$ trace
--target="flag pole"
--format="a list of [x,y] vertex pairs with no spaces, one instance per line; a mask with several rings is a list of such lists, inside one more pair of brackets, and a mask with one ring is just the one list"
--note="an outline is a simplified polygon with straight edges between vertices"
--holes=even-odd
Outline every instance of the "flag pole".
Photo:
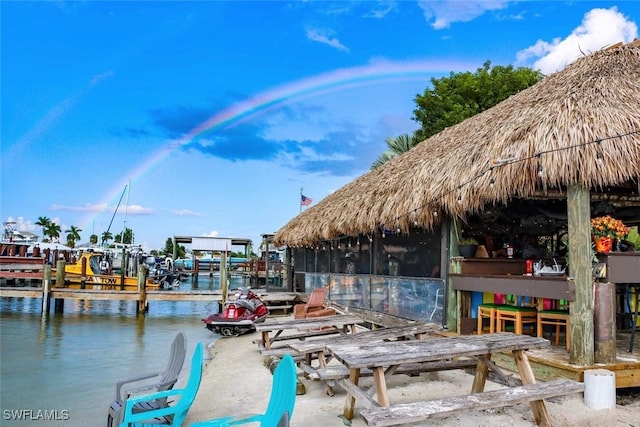
[[302,207],[302,201],[303,187],[300,188],[299,206],[299,213],[301,213]]

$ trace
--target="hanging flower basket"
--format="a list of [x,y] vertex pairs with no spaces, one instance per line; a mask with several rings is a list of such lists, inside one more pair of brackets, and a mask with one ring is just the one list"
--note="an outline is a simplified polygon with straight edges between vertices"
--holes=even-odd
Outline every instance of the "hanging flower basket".
[[604,236],[598,237],[592,234],[592,239],[595,245],[595,251],[598,253],[607,253],[611,252],[613,245],[614,239],[610,237]]

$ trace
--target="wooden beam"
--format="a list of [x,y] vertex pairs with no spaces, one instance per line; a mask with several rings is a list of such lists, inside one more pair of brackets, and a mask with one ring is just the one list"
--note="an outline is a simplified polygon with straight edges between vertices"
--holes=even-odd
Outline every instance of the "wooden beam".
[[593,286],[591,256],[590,203],[589,189],[579,185],[570,185],[567,190],[568,233],[569,238],[568,255],[570,274],[575,284],[575,300],[571,307],[570,330],[571,338],[570,363],[585,366],[594,364],[594,315]]

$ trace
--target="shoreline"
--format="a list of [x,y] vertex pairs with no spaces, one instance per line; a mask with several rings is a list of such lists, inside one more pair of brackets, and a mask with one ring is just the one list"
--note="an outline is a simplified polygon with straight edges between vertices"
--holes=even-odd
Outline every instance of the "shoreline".
[[[187,418],[187,424],[228,415],[238,415],[265,412],[271,390],[272,374],[264,363],[264,358],[252,340],[259,338],[259,334],[251,333],[239,337],[219,338],[206,346],[211,359],[205,368],[200,388]],[[363,427],[367,425],[358,412],[363,408],[356,403],[356,414],[351,422],[341,419],[346,394],[340,387],[335,387],[335,397],[326,396],[322,382],[305,379],[298,369],[298,380],[304,385],[307,393],[297,396],[291,426],[342,426]],[[627,426],[640,425],[640,400],[622,406],[618,404],[615,409],[594,410],[586,406],[581,394],[558,398],[546,399],[546,406],[556,426]],[[392,403],[416,401],[469,393],[474,376],[460,369],[420,375],[416,377],[399,375],[389,378],[389,395]],[[446,418],[434,418],[428,422],[411,424],[415,426],[453,426],[476,427],[482,425],[513,427],[536,426],[529,404],[519,404],[512,406],[453,415]],[[503,385],[487,380],[486,390],[498,389]],[[361,378],[361,383],[373,381],[370,377]]]

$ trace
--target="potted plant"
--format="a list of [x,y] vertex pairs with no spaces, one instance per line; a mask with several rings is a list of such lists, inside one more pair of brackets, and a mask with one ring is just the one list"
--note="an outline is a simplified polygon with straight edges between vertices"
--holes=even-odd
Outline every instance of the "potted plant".
[[629,232],[629,228],[625,226],[622,221],[614,218],[609,215],[605,215],[591,219],[591,232],[595,247],[597,253],[607,253],[611,251],[614,239],[623,240]]
[[478,245],[478,241],[474,238],[463,238],[458,241],[458,248],[461,256],[467,258],[471,258],[475,255]]

